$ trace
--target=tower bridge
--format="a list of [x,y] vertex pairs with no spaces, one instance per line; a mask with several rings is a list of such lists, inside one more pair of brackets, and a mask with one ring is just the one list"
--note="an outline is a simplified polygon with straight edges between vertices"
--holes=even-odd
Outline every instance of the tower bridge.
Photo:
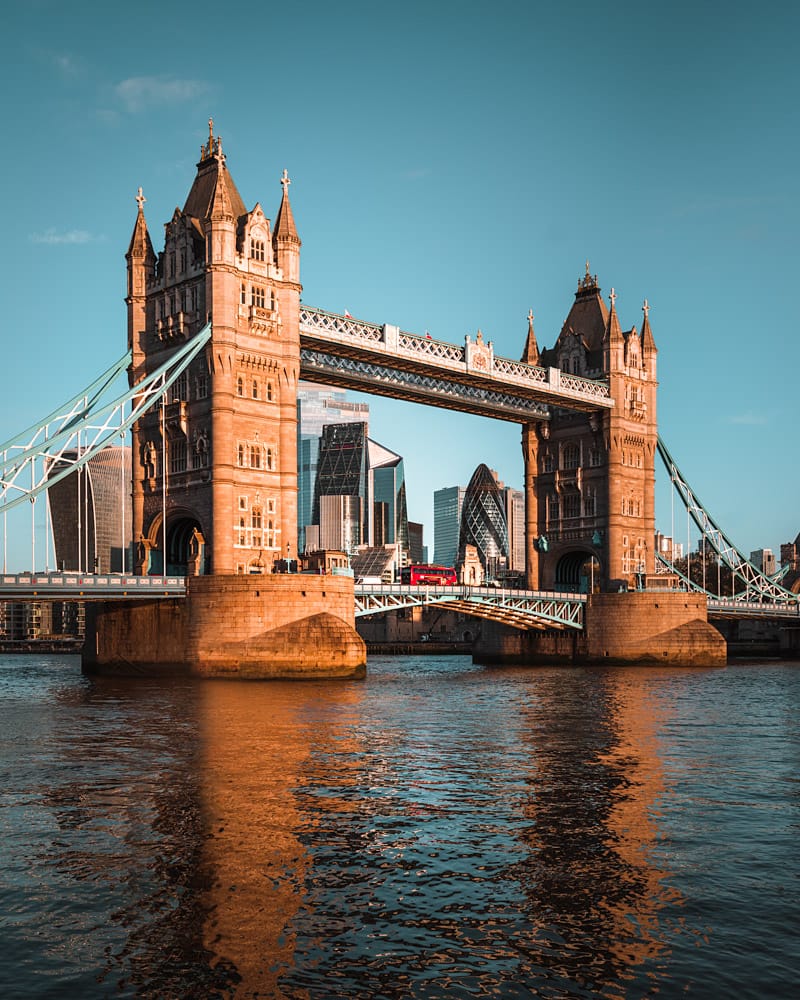
[[[553,348],[539,347],[530,313],[520,360],[499,357],[480,331],[456,345],[302,304],[299,238],[290,203],[287,171],[274,223],[258,204],[246,209],[211,121],[187,198],[165,227],[164,247],[157,254],[146,222],[141,188],[127,257],[127,392],[120,400],[104,398],[109,379],[48,418],[45,426],[0,445],[2,505],[33,499],[48,488],[48,478],[81,468],[90,452],[131,429],[132,578],[186,579],[185,610],[168,610],[176,601],[130,603],[125,614],[116,606],[98,614],[90,665],[117,664],[151,654],[164,663],[199,661],[208,672],[226,672],[234,661],[257,673],[266,661],[277,672],[349,675],[363,668],[364,646],[354,631],[352,581],[274,574],[297,544],[297,392],[299,378],[519,423],[524,478],[527,591],[534,594],[574,592],[586,566],[607,598],[604,614],[611,621],[611,599],[626,599],[626,615],[615,619],[622,646],[595,624],[605,650],[639,650],[639,637],[665,633],[665,607],[672,608],[664,657],[686,653],[685,630],[701,614],[706,629],[705,597],[638,602],[620,593],[655,574],[655,459],[659,446],[656,411],[657,351],[645,300],[641,325],[622,328],[613,287],[606,302],[588,264]],[[583,598],[555,612],[502,602],[498,595],[449,596],[450,605],[521,622],[538,617],[576,629]],[[691,626],[694,662],[719,660],[719,647],[709,632]],[[137,630],[155,637],[162,626],[173,633],[143,652],[136,647]],[[356,591],[356,614],[366,614],[378,596]],[[236,640],[212,637],[213,628],[225,630],[236,620]],[[315,667],[315,654],[329,662]]]

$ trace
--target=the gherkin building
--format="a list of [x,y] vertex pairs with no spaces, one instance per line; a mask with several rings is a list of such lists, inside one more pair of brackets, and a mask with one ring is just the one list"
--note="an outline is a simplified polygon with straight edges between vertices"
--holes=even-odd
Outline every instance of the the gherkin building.
[[495,476],[484,463],[477,467],[470,480],[463,501],[459,537],[459,563],[463,563],[466,545],[476,546],[483,569],[491,572],[501,559],[505,560],[508,556],[508,530],[503,501]]

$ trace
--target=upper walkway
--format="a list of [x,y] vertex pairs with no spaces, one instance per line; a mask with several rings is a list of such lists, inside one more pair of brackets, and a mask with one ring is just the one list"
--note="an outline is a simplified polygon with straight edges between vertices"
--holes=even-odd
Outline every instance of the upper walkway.
[[402,331],[397,326],[375,324],[301,305],[300,318],[301,374],[302,379],[515,422],[548,420],[550,405],[589,412],[613,407],[607,380],[585,378],[554,368],[539,367],[494,355],[492,342],[484,343],[480,332],[474,339],[466,335],[464,347]]

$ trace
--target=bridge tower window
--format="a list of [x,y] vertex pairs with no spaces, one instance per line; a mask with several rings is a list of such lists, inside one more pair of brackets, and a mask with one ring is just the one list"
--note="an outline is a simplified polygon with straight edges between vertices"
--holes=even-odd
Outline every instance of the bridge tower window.
[[273,469],[273,464],[274,460],[273,449],[268,447],[266,450],[266,466],[269,470]]
[[245,282],[242,282],[240,288],[240,302],[243,306],[247,304],[247,287]]
[[259,399],[259,388],[257,379],[252,379],[251,394],[253,399]]
[[251,444],[250,447],[250,467],[256,469],[261,469],[261,449],[259,445]]
[[250,257],[255,260],[261,261],[265,261],[265,245],[263,240],[250,238]]
[[564,447],[562,454],[562,466],[564,470],[578,469],[580,462],[580,450],[577,444],[569,444]]
[[251,290],[251,305],[261,308],[264,308],[265,302],[265,291],[263,287],[254,285]]
[[178,473],[185,472],[187,468],[187,449],[185,440],[176,440],[171,443],[169,451],[170,455],[170,469],[171,473]]
[[273,385],[271,381],[268,381],[266,385],[266,398],[269,402],[273,400]]
[[244,396],[244,384],[243,379],[240,375],[237,379],[236,387],[237,391],[237,396],[241,397]]

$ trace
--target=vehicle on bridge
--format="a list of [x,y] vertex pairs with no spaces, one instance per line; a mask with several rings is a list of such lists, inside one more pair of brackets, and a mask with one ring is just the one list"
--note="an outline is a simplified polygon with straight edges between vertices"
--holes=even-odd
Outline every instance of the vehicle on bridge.
[[426,564],[412,564],[401,569],[401,583],[408,585],[457,585],[458,580],[455,568]]

